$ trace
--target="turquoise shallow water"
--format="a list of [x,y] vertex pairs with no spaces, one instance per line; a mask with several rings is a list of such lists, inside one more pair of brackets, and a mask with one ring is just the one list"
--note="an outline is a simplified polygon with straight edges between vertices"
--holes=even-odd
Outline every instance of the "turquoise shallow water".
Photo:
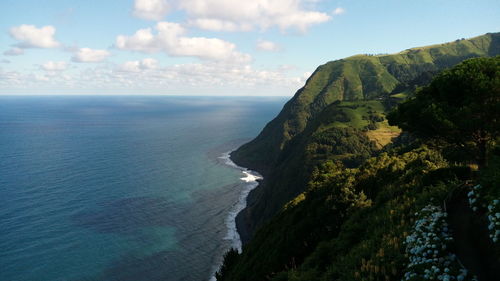
[[228,235],[227,222],[228,213],[233,210],[244,187],[241,171],[227,166],[219,156],[256,136],[265,124],[277,114],[287,99],[280,98],[191,97],[0,97],[0,269],[0,280],[76,280],[208,280],[222,254],[232,242],[224,239]]

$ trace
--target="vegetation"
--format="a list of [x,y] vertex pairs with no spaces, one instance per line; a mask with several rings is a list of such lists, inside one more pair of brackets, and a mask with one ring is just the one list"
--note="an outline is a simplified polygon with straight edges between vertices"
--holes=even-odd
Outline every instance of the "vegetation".
[[437,76],[429,86],[422,88],[414,98],[402,104],[389,117],[389,122],[396,124],[403,129],[416,134],[420,137],[429,138],[439,138],[457,145],[462,149],[471,146],[475,149],[479,166],[484,166],[487,161],[487,151],[500,133],[500,121],[497,117],[500,110],[500,57],[494,58],[483,58],[466,61],[449,70],[444,71]]
[[458,262],[455,254],[449,252],[454,243],[446,219],[448,215],[439,206],[428,205],[422,209],[420,213],[416,213],[419,217],[415,223],[411,234],[406,239],[406,253],[409,257],[409,262],[404,276],[404,280],[420,280],[425,279],[449,281],[452,280],[474,280],[475,277],[468,275],[468,271],[462,268]]
[[371,56],[359,55],[327,63],[318,67],[305,84],[285,106],[280,114],[265,127],[259,136],[233,153],[232,157],[244,166],[263,171],[269,170],[275,165],[280,153],[286,146],[288,142],[305,129],[309,122],[313,120],[328,106],[338,100],[347,101],[386,98],[391,95],[401,93],[421,85],[427,84],[435,73],[452,66],[468,58],[500,55],[500,33],[491,33],[485,35],[465,40],[461,40],[449,43],[409,49],[399,53],[390,55]]
[[316,169],[306,191],[292,201],[276,216],[258,231],[253,239],[245,247],[235,266],[222,280],[386,280],[401,280],[407,265],[404,242],[415,221],[413,214],[427,205],[432,197],[437,204],[463,179],[462,175],[470,174],[467,168],[452,167],[439,152],[424,145],[406,152],[400,148],[398,152],[383,153],[368,160],[358,168],[348,169],[338,162],[328,161]]
[[[470,59],[437,75],[429,85],[415,91],[422,81],[431,81],[426,76],[410,74],[403,86],[394,86],[394,92],[384,92],[384,83],[377,86],[382,99],[333,101],[314,114],[310,110],[300,130],[296,130],[275,158],[275,167],[268,171],[266,183],[252,195],[250,210],[253,217],[269,217],[269,221],[251,222],[250,228],[259,228],[251,240],[246,243],[241,254],[231,250],[226,256],[224,265],[217,275],[217,280],[295,280],[474,280],[476,274],[480,280],[497,277],[500,263],[499,231],[496,223],[500,220],[500,151],[498,126],[500,99],[499,85],[500,73],[500,57]],[[459,59],[452,56],[440,59],[440,54],[484,45],[477,43],[497,40],[497,33],[485,36],[427,48],[411,49],[397,55],[436,65],[443,65]],[[377,144],[373,133],[381,129],[390,130],[398,136],[389,144]],[[475,142],[474,135],[479,130],[488,136],[486,151],[491,157],[481,158],[480,144]],[[490,238],[478,240],[478,246],[465,243],[463,236],[472,232]],[[401,58],[382,55],[369,58],[387,62],[395,62]],[[403,133],[388,124],[385,116],[397,103],[401,103],[389,116],[391,124],[403,128]],[[458,146],[472,147],[469,154],[456,157]],[[471,159],[463,156],[467,155],[475,161],[484,160],[478,172],[471,165]],[[404,92],[409,99],[402,103],[402,98],[390,97]],[[464,258],[464,249],[477,251]],[[480,256],[482,260],[479,264],[469,261]],[[498,50],[498,47],[488,45],[487,50]],[[284,133],[291,119],[286,120]],[[460,113],[471,119],[459,118]],[[289,110],[293,100],[283,110]],[[379,96],[374,91],[370,98]],[[463,268],[457,257],[468,269]],[[302,99],[299,93],[294,99]],[[278,118],[283,118],[283,111]]]
[[[371,56],[360,55],[326,63],[318,68],[311,76],[304,87],[286,104],[280,114],[266,126],[257,138],[232,153],[232,159],[240,165],[259,171],[265,178],[264,183],[252,191],[248,199],[248,206],[238,217],[238,224],[249,230],[249,235],[242,235],[246,240],[263,224],[279,211],[286,203],[305,190],[311,174],[318,161],[334,158],[346,158],[342,161],[349,167],[353,167],[386,145],[399,134],[400,130],[388,124],[384,117],[394,106],[413,96],[417,88],[428,84],[436,73],[469,58],[500,55],[500,33],[492,33],[470,39],[449,43],[410,49],[396,54]],[[346,127],[355,128],[355,136],[340,139],[343,144],[357,142],[366,144],[359,158],[355,154],[340,154],[339,142],[326,144],[333,148],[326,148],[323,143],[311,144],[324,130],[335,130]],[[467,151],[450,147],[449,154],[454,154],[459,160],[470,156]],[[365,140],[374,141],[374,145],[368,144]]]

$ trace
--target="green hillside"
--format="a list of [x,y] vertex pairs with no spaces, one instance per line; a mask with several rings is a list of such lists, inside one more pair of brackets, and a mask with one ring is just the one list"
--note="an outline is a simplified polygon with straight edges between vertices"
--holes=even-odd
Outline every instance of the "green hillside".
[[[318,67],[305,84],[285,106],[276,118],[267,124],[259,136],[232,153],[232,159],[238,164],[261,172],[265,177],[264,182],[249,195],[247,208],[238,216],[237,221],[244,240],[248,240],[257,228],[279,211],[288,201],[304,191],[313,171],[317,165],[326,159],[339,158],[348,167],[354,167],[386,144],[399,133],[397,128],[389,126],[385,118],[386,112],[412,94],[416,87],[427,84],[436,73],[469,58],[485,56],[494,56],[500,54],[500,33],[491,33],[478,37],[425,47],[414,48],[390,55],[359,55],[327,63]],[[333,135],[334,142],[328,135]]]
[[[305,122],[304,128],[288,141],[276,158],[276,166],[268,171],[268,178],[253,195],[254,205],[243,214],[249,219],[268,216],[270,220],[249,226],[258,229],[244,247],[242,254],[232,250],[226,254],[224,264],[216,275],[218,281],[272,280],[276,281],[343,280],[387,280],[439,280],[448,281],[497,280],[500,270],[500,55],[493,58],[479,58],[467,60],[450,69],[435,75],[429,85],[415,90],[410,89],[430,79],[417,75],[397,90],[413,98],[403,102],[392,93],[384,93],[381,98],[334,101]],[[388,144],[380,138],[381,129],[399,135]],[[389,124],[404,128],[402,132]],[[424,51],[439,47],[431,46]]]
[[409,49],[396,54],[375,56],[359,55],[327,63],[318,67],[305,84],[285,106],[278,116],[267,125],[258,137],[233,153],[233,158],[246,166],[264,170],[272,167],[277,161],[279,153],[294,136],[303,131],[309,121],[330,104],[338,100],[357,100],[383,98],[393,93],[396,88],[401,89],[406,86],[426,72],[436,72],[456,64],[468,58],[486,56],[494,56],[500,54],[500,33],[491,33],[466,40],[460,40],[443,44]]

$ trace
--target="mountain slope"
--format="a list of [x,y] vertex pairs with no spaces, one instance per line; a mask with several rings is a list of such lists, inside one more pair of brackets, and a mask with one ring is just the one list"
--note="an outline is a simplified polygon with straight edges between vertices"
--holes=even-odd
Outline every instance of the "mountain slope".
[[430,46],[409,49],[396,54],[372,56],[368,55],[357,55],[348,58],[330,62],[318,67],[305,84],[285,106],[278,116],[267,125],[256,139],[244,145],[232,154],[233,159],[243,165],[259,170],[266,170],[272,167],[277,161],[279,153],[294,136],[303,131],[309,121],[322,111],[327,106],[337,100],[357,100],[381,98],[385,97],[397,87],[404,85],[419,77],[423,72],[435,72],[454,65],[468,58],[484,56],[494,56],[500,54],[500,33],[491,33],[473,38]]
[[[500,129],[499,117],[500,95],[500,55],[492,58],[479,58],[467,60],[433,78],[431,84],[413,93],[405,91],[415,97],[402,103],[388,116],[391,124],[396,124],[406,130],[381,150],[371,139],[377,130],[391,129],[384,117],[387,109],[393,107],[394,94],[374,100],[337,101],[329,105],[307,123],[306,127],[285,146],[264,188],[257,192],[259,208],[251,208],[252,215],[270,215],[270,219],[259,227],[254,236],[244,245],[242,253],[233,250],[226,254],[223,265],[215,276],[221,281],[270,280],[274,281],[351,280],[419,281],[424,280],[496,281],[500,273]],[[458,138],[442,127],[428,126],[443,121],[456,133],[464,136],[476,136],[477,130],[483,130],[482,137],[488,137],[486,151],[487,157],[479,158],[479,145]],[[407,87],[417,86],[428,78],[421,77],[408,83]],[[279,203],[293,193],[297,194],[284,204]],[[417,120],[420,126],[410,126],[409,120]],[[267,213],[273,205],[277,210],[275,215]],[[480,159],[487,160],[481,165]]]
[[[237,221],[243,240],[247,241],[257,228],[282,208],[284,204],[303,191],[312,171],[320,159],[326,159],[321,150],[311,152],[310,147],[324,145],[314,137],[327,127],[334,131],[334,135],[342,134],[338,128],[352,127],[356,130],[349,133],[349,145],[353,142],[362,143],[367,154],[343,161],[349,166],[359,164],[361,159],[374,152],[374,148],[366,142],[366,137],[378,143],[379,148],[398,132],[388,126],[384,120],[386,111],[410,93],[417,87],[428,83],[434,74],[468,58],[484,56],[494,56],[500,54],[500,33],[490,33],[475,38],[458,40],[448,43],[409,49],[396,54],[386,55],[359,55],[327,63],[317,68],[306,83],[284,107],[277,117],[266,125],[262,132],[253,140],[232,153],[232,159],[239,165],[257,170],[265,176],[265,180],[248,197],[248,207],[238,215]],[[328,151],[337,147],[337,158],[350,158],[338,148],[347,145],[341,136],[339,142],[326,144]],[[363,103],[369,101],[379,104],[366,111],[361,110]]]

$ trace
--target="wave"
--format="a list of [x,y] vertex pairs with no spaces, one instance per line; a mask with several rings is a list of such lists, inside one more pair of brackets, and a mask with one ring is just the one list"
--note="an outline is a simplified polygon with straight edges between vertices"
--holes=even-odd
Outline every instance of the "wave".
[[[233,151],[229,151],[224,153],[217,158],[223,160],[224,164],[233,168],[240,170],[244,176],[239,179],[245,183],[240,194],[237,202],[233,206],[225,220],[225,222],[227,229],[227,234],[223,239],[230,242],[231,248],[236,248],[240,254],[242,251],[242,244],[240,236],[237,230],[236,221],[236,217],[247,205],[247,198],[249,194],[253,189],[257,187],[259,183],[258,180],[262,180],[263,178],[258,172],[236,165],[231,159],[229,154]],[[216,281],[215,276],[210,277],[210,281]]]
[[245,176],[239,179],[246,183],[242,189],[238,200],[229,213],[226,219],[226,226],[228,230],[227,235],[223,238],[232,242],[231,245],[232,247],[237,249],[241,254],[242,248],[242,243],[236,225],[236,218],[237,214],[245,208],[247,204],[247,199],[249,192],[258,186],[258,180],[262,180],[263,178],[259,173],[237,165],[231,160],[230,155],[231,151],[224,153],[218,158],[224,160],[224,164],[229,166],[240,170]]

